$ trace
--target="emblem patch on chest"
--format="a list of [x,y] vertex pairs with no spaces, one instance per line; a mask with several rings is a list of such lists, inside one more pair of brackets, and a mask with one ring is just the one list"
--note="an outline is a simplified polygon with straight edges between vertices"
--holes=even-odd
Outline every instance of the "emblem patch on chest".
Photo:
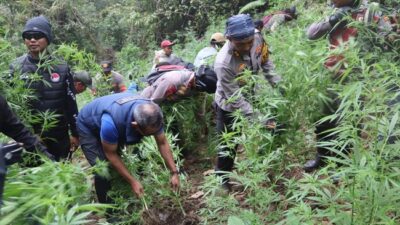
[[57,73],[52,73],[50,77],[51,81],[54,82],[59,82],[60,80],[60,75]]
[[239,72],[243,72],[246,68],[247,67],[246,64],[242,63],[243,64],[239,64],[238,69]]

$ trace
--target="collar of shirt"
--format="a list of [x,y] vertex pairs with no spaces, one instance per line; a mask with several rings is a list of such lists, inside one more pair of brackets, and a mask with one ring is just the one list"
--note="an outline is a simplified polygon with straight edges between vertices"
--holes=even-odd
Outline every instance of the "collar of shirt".
[[228,53],[236,57],[240,57],[243,61],[251,61],[250,55],[250,51],[249,54],[245,55],[241,55],[238,51],[235,51],[232,44],[231,43],[230,41],[229,43],[229,49]]

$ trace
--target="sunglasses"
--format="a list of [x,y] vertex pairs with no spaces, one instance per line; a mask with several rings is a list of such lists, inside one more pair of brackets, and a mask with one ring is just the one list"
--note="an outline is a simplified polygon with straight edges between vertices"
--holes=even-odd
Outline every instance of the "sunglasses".
[[27,40],[29,40],[33,39],[38,40],[42,38],[46,38],[45,34],[44,34],[40,32],[27,32],[23,34],[23,38]]

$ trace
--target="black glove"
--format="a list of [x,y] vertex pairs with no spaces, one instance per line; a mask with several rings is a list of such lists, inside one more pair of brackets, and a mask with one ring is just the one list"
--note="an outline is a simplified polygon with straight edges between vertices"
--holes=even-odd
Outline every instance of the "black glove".
[[339,22],[346,16],[349,15],[352,8],[350,7],[340,7],[335,13],[329,17],[329,22],[332,27],[333,27]]
[[[55,161],[55,157],[48,151],[47,147],[40,142],[37,142],[36,144],[28,148],[28,147],[25,148],[28,152],[35,153],[43,154],[44,155],[52,161]],[[38,161],[40,159],[37,157],[36,156],[34,160]]]
[[54,155],[53,155],[48,151],[47,147],[43,145],[43,144],[39,142],[39,143],[35,145],[36,149],[37,149],[38,153],[42,153],[44,155],[52,161],[55,161],[55,159]]

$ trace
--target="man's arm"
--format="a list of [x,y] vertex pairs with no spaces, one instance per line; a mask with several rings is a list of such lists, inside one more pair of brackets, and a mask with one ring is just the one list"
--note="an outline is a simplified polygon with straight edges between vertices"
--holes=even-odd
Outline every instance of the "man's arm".
[[275,70],[275,66],[272,61],[273,60],[268,59],[262,66],[262,68],[264,76],[272,86],[273,86],[277,85],[281,80],[282,82],[282,78]]
[[272,24],[271,28],[270,28],[273,33],[277,28],[280,25],[285,22],[286,15],[284,14],[278,14],[274,15],[271,19]]
[[101,119],[100,136],[103,150],[106,156],[110,163],[115,169],[131,186],[132,191],[140,198],[144,193],[142,185],[132,176],[120,157],[117,152],[118,148],[118,138],[119,136],[118,131],[114,123],[110,114],[104,114],[102,115]]
[[170,147],[170,146],[164,132],[161,132],[161,133],[154,135],[159,151],[166,164],[172,175],[171,179],[170,181],[173,189],[176,190],[178,189],[180,184],[179,180],[178,171],[175,164],[172,153]]
[[11,110],[8,105],[5,99],[0,95],[0,118],[1,122],[0,126],[1,132],[15,140],[15,141],[23,143],[25,148],[34,150],[34,146],[38,143],[38,138],[31,133],[21,122]]
[[23,143],[26,150],[30,152],[36,152],[36,150],[46,155],[49,158],[53,160],[54,156],[50,154],[47,150],[45,146],[40,143],[39,138],[29,131],[25,126],[17,117],[11,110],[6,101],[1,95],[0,98],[0,132],[4,133],[4,134],[18,142]]
[[118,144],[110,144],[104,141],[102,141],[102,145],[105,155],[109,161],[110,163],[115,169],[131,186],[132,191],[139,197],[143,196],[144,192],[143,188],[139,181],[138,181],[132,176],[117,152],[118,146]]
[[274,86],[282,80],[282,77],[276,73],[274,64],[270,58],[270,53],[268,49],[268,47],[265,41],[261,36],[260,39],[255,41],[257,41],[262,45],[261,52],[261,68],[264,76],[272,86]]
[[307,31],[307,35],[308,39],[313,40],[319,39],[320,38],[329,33],[334,27],[342,24],[342,22],[346,23],[345,19],[350,13],[353,9],[354,8],[346,6],[344,7],[336,8],[333,14],[323,20],[323,21],[311,24]]
[[147,87],[142,91],[141,96],[148,98],[155,102],[159,104],[165,100],[167,99],[170,100],[169,97],[173,95],[177,92],[177,89],[175,85],[167,79],[168,78],[164,79],[163,78],[164,75],[156,80],[152,85]]
[[329,20],[328,18],[323,21],[311,24],[307,30],[307,35],[308,39],[313,40],[319,39],[329,33],[329,32],[332,28],[331,23],[330,25]]

